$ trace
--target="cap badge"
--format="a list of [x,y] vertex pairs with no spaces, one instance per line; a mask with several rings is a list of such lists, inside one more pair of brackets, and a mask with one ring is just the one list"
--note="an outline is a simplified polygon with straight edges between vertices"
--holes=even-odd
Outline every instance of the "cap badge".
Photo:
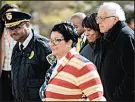
[[12,18],[12,14],[10,13],[6,13],[6,16],[7,20],[11,20]]

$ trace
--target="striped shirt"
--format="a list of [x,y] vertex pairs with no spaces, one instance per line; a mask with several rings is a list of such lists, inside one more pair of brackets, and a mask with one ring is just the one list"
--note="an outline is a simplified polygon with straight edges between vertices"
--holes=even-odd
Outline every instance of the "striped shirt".
[[5,51],[4,49],[5,53],[4,51],[4,57],[3,70],[6,71],[11,71],[11,64],[10,66],[12,52],[14,46],[16,42],[16,41],[11,38],[10,37],[10,42],[8,41],[7,36],[10,36],[8,35],[7,34],[6,30],[4,30],[4,45]]
[[82,93],[83,93],[87,96],[87,100],[94,101],[104,101],[106,100],[103,95],[103,87],[98,73],[94,64],[83,57],[82,57],[74,48],[69,51],[62,61],[63,61],[59,66],[57,70],[57,73],[50,78],[49,81],[48,85],[46,87],[45,95],[46,97],[41,101],[84,101],[84,99],[82,97]]

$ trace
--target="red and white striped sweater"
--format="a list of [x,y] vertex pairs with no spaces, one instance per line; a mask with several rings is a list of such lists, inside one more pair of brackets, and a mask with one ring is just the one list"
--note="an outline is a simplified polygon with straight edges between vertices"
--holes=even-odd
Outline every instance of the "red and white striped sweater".
[[98,73],[94,64],[83,57],[73,48],[64,58],[63,62],[59,65],[58,69],[54,76],[50,79],[48,85],[47,84],[45,95],[46,93],[46,98],[44,99],[41,100],[43,101],[84,101],[84,99],[82,97],[82,92],[87,96],[88,100],[93,101],[106,101],[105,97],[103,95],[103,87]]

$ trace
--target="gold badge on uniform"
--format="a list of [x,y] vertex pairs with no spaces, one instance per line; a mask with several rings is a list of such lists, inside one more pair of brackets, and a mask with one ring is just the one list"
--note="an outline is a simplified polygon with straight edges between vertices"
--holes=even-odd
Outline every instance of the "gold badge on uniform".
[[32,51],[29,57],[30,60],[34,55],[34,51]]
[[7,20],[11,20],[12,18],[12,13],[6,13],[6,16]]

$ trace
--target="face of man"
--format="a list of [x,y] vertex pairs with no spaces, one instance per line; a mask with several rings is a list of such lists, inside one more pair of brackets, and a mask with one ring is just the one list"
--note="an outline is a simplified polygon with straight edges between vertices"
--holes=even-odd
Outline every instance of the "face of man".
[[82,26],[82,19],[81,19],[77,17],[76,18],[72,18],[71,21],[74,25],[78,32],[79,36],[82,36],[80,35],[84,33],[84,28]]
[[100,8],[98,12],[97,19],[96,17],[97,23],[98,24],[99,24],[100,31],[101,33],[105,33],[109,31],[109,29],[111,29],[114,25],[115,24],[117,23],[118,19],[118,17],[116,17],[112,15],[111,16],[108,12],[107,14],[107,10],[106,12],[105,9]]
[[135,19],[131,20],[128,26],[133,30],[134,30],[134,20]]
[[23,43],[28,36],[29,34],[29,25],[31,25],[27,22],[28,23],[25,22],[24,24],[24,22],[14,27],[7,28],[7,33],[10,34],[10,35],[15,41]]

